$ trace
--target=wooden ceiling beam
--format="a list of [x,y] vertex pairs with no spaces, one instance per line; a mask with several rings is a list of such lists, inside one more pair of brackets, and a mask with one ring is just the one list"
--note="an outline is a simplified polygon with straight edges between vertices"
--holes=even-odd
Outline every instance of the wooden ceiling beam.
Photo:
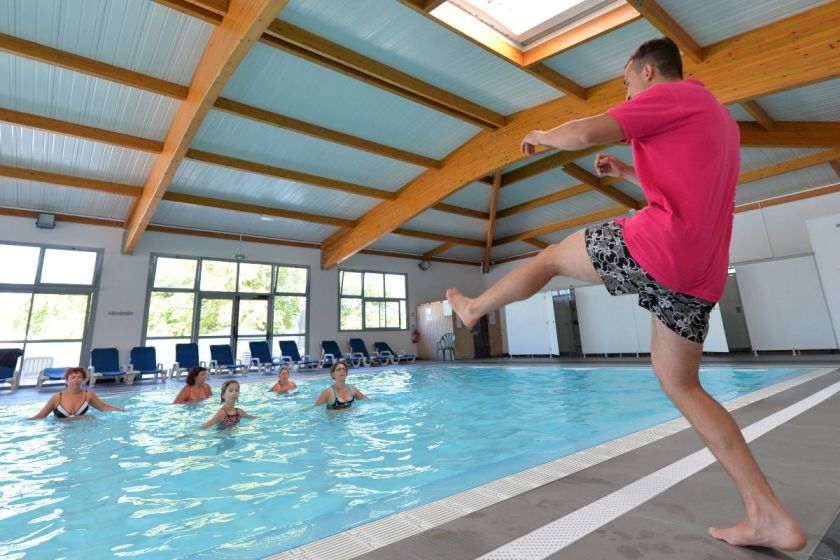
[[[413,260],[424,260],[423,256],[397,252],[369,249],[365,249],[359,253],[392,258],[399,258]],[[424,259],[426,260],[443,263],[475,266],[480,263],[459,259],[440,257],[428,257]]]
[[158,154],[162,149],[163,143],[158,141],[87,126],[37,115],[0,108],[0,121],[12,124],[45,131],[124,147]]
[[485,244],[484,240],[478,240],[447,235],[404,228],[397,228],[391,233],[398,235],[435,241],[454,243],[460,245],[484,248]]
[[505,125],[506,120],[504,116],[454,94],[425,82],[285,21],[276,19],[268,27],[262,39],[264,43],[302,57],[313,62],[371,84],[411,100],[425,105],[480,127],[494,130]]
[[831,160],[830,164],[836,175],[840,178],[840,159],[832,161]]
[[439,203],[432,207],[435,211],[436,210],[453,214],[483,220],[489,219],[489,213],[483,212],[454,205],[442,203]]
[[200,8],[222,16],[226,16],[229,6],[229,0],[188,0],[186,1]]
[[574,151],[561,151],[545,157],[503,174],[502,179],[502,188],[508,187],[518,182],[529,178],[555,169],[562,168],[562,166],[607,148],[608,146],[602,145],[582,150]]
[[497,214],[497,218],[501,219],[537,208],[572,197],[591,191],[591,186],[586,184],[577,184],[553,193],[513,206],[500,210]]
[[738,122],[741,138],[741,146],[754,147],[811,147],[815,148],[828,147],[840,147],[840,122],[805,122],[775,121],[772,130],[767,130],[761,124],[753,122]]
[[194,72],[187,97],[178,107],[164,142],[163,150],[154,161],[144,186],[144,192],[128,217],[122,251],[129,253],[133,252],[161,199],[208,112],[239,65],[270,22],[275,19],[285,5],[287,0],[232,0],[221,25],[214,29],[208,41],[207,46]]
[[383,200],[392,200],[396,198],[396,193],[389,191],[370,187],[274,166],[235,158],[228,156],[192,149],[188,149],[184,157],[193,160],[247,172],[315,186],[332,190]]
[[94,191],[125,196],[138,197],[142,191],[142,187],[125,184],[45,171],[4,165],[0,165],[0,176],[15,179],[45,183],[62,186],[78,188]]
[[627,213],[626,207],[622,206],[616,206],[592,213],[572,218],[558,222],[501,238],[496,240],[496,246],[501,245],[517,241],[521,241],[532,238],[579,226],[598,221],[607,220]]
[[424,156],[354,136],[284,115],[244,104],[230,99],[219,98],[214,105],[214,109],[226,112],[234,115],[332,142],[378,155],[428,168],[440,168],[443,163],[439,160]]
[[840,157],[840,148],[834,149],[774,164],[743,173],[739,176],[738,183],[740,185],[807,168],[822,164],[829,163]]
[[542,249],[546,248],[551,245],[535,238],[531,238],[527,239],[524,239],[523,241],[530,244]]
[[638,12],[664,35],[671,38],[683,52],[695,63],[701,63],[704,59],[704,50],[683,27],[654,0],[627,0]]
[[8,35],[0,33],[0,51],[71,70],[172,98],[180,100],[186,99],[188,88],[181,85],[70,53]]
[[214,25],[220,25],[224,16],[213,11],[203,8],[188,0],[152,0],[159,4],[204,21]]
[[840,191],[840,183],[790,194],[741,205],[735,208],[735,213],[739,213],[788,203],[836,193]]
[[523,65],[528,66],[536,64],[616,30],[628,24],[641,19],[641,14],[632,6],[625,4],[568,30],[526,50],[523,54]]
[[[325,241],[322,253],[322,267],[330,268],[463,187],[495,170],[520,161],[519,141],[530,131],[536,129],[547,130],[570,120],[599,114],[624,100],[625,90],[621,77],[590,88],[585,105],[565,96],[510,116],[505,136],[483,130],[447,157],[443,168],[424,172],[400,190],[396,200],[382,202],[359,219],[359,224],[347,233]],[[832,2],[758,29],[704,48],[704,63],[699,65],[687,60],[686,77],[702,80],[721,103],[726,104],[759,97],[840,76],[840,59],[837,55],[836,30],[840,25],[840,2]],[[772,60],[768,63],[767,52]]]
[[573,163],[563,166],[564,172],[588,185],[594,190],[600,193],[613,201],[618,203],[629,209],[638,209],[641,207],[640,203],[630,196],[617,189],[588,171]]
[[490,263],[490,253],[492,249],[495,231],[496,214],[498,203],[500,184],[501,186],[501,172],[499,169],[494,176],[494,184],[491,194],[489,214],[486,242],[484,256],[482,262],[482,273],[489,273]]
[[749,114],[767,131],[772,131],[774,127],[775,123],[773,119],[761,105],[756,100],[747,100],[740,103],[743,109]]
[[448,250],[457,246],[455,243],[449,242],[444,242],[444,243],[433,249],[427,252],[422,255],[423,258],[428,259],[436,256]]

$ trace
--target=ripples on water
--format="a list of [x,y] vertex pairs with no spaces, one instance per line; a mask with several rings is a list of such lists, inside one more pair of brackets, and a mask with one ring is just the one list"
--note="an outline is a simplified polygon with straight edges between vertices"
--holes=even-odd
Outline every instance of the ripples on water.
[[[324,379],[303,380],[291,396],[267,393],[270,382],[243,385],[239,406],[260,418],[243,421],[234,431],[196,430],[219,407],[217,396],[197,405],[171,406],[177,388],[109,399],[127,410],[122,413],[93,412],[94,421],[26,421],[42,404],[0,408],[7,425],[0,452],[0,558],[56,558],[83,555],[92,558],[258,558],[412,507],[678,416],[659,389],[652,372],[643,370],[565,370],[558,368],[451,368],[421,368],[412,372],[352,372],[350,380],[373,399],[343,411],[306,410],[328,381]],[[795,370],[716,370],[702,375],[707,389],[723,400],[795,374]]]

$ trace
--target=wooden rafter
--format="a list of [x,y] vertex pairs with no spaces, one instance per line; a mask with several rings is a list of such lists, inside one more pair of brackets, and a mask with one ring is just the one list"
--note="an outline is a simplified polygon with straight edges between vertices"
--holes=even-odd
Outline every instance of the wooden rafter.
[[588,192],[592,189],[590,185],[586,184],[578,184],[538,198],[527,201],[523,203],[500,210],[497,214],[497,218],[501,219],[550,204]]
[[492,249],[495,231],[496,213],[498,204],[499,192],[502,174],[500,170],[494,174],[494,182],[491,194],[489,211],[489,215],[485,249],[482,264],[482,273],[489,273],[490,263],[490,253]]
[[704,50],[684,28],[654,0],[627,0],[638,12],[664,35],[670,37],[689,58],[696,63],[702,62],[704,58]]
[[244,104],[230,99],[219,98],[214,105],[215,109],[262,123],[296,132],[386,157],[429,168],[441,168],[441,161],[351,135],[287,116]]
[[523,241],[530,244],[535,246],[541,249],[547,248],[550,244],[546,243],[535,238],[531,238],[527,239],[524,239]]
[[739,176],[738,183],[740,185],[811,167],[822,164],[829,163],[840,157],[840,148],[836,148],[831,150],[820,152],[806,156],[774,164],[743,173]]
[[439,211],[446,212],[466,217],[477,218],[475,219],[485,220],[489,219],[489,213],[483,212],[450,204],[443,203],[439,203],[432,207],[432,208]]
[[588,171],[573,163],[562,166],[564,172],[588,185],[593,189],[615,202],[619,203],[629,209],[639,209],[641,206],[639,202],[632,197],[612,186],[607,182],[597,177]]
[[528,239],[587,224],[592,222],[610,219],[627,213],[627,209],[622,206],[616,206],[588,214],[574,217],[560,222],[543,226],[501,238],[496,240],[496,245],[501,245],[517,241],[522,241]]
[[222,16],[226,16],[229,6],[229,0],[187,0],[188,2],[197,6],[202,9],[215,13]]
[[523,54],[523,62],[524,66],[530,66],[538,63],[595,39],[635,21],[642,17],[636,9],[629,5],[622,5],[554,37],[526,50]]
[[158,141],[68,122],[32,114],[15,111],[8,109],[0,108],[0,121],[22,126],[85,139],[158,154],[162,150],[163,143]]
[[765,109],[755,100],[747,100],[740,103],[743,109],[755,119],[765,130],[769,131],[773,130],[775,123],[773,119]]
[[266,44],[286,51],[331,69],[371,84],[411,100],[433,108],[483,128],[495,129],[505,125],[506,120],[504,116],[386,65],[282,20],[275,20],[267,29],[261,40]]
[[[360,253],[393,258],[398,258],[416,260],[424,257],[412,254],[389,251],[366,249]],[[459,259],[440,257],[429,257],[424,260],[453,264],[457,264],[473,266],[480,263]]]
[[484,240],[479,240],[447,235],[404,228],[397,228],[391,233],[398,235],[428,240],[453,243],[459,245],[478,247],[483,248],[485,244]]
[[204,21],[211,24],[218,25],[222,22],[223,16],[215,12],[201,7],[187,0],[152,0],[157,3]]
[[769,207],[826,195],[840,192],[840,184],[836,184],[808,190],[763,200],[738,206],[735,209],[735,213],[739,213],[757,209]]
[[160,79],[77,55],[8,35],[0,33],[0,51],[32,59],[41,62],[109,80],[143,90],[180,100],[187,99],[187,87]]
[[213,31],[194,73],[187,97],[178,107],[160,153],[155,159],[144,187],[144,192],[128,217],[123,249],[127,253],[133,252],[160,201],[205,117],[235,70],[269,23],[277,16],[288,0],[232,0],[222,24]]
[[503,174],[502,179],[502,188],[508,187],[518,182],[554,169],[561,168],[562,166],[602,150],[609,146],[596,146],[588,149],[568,152],[564,151],[555,153]]
[[392,200],[397,196],[393,192],[361,185],[274,166],[193,149],[189,149],[185,154],[185,158],[210,164],[221,166],[246,172],[258,174],[320,187],[347,193],[384,200]]
[[836,160],[834,160],[830,162],[830,164],[836,175],[840,178],[840,159]]
[[[346,234],[332,237],[323,243],[322,266],[330,268],[466,185],[487,175],[490,171],[518,161],[522,156],[519,152],[519,142],[530,129],[549,129],[569,120],[598,114],[623,101],[625,92],[621,77],[593,87],[585,104],[564,97],[521,112],[510,118],[503,137],[484,130],[449,155],[441,170],[430,170],[418,176],[399,192],[396,200],[382,202],[359,219],[359,224]],[[840,3],[833,2],[704,48],[704,64],[686,63],[686,76],[703,81],[721,102],[726,104],[760,97],[795,87],[840,76],[840,57],[836,57],[836,30],[840,24]]]
[[840,146],[840,122],[782,122],[776,121],[772,130],[767,130],[758,123],[750,122],[739,122],[742,146],[755,147],[835,147]]
[[141,187],[137,186],[65,174],[5,165],[0,165],[0,176],[21,180],[38,182],[83,189],[111,194],[136,197],[141,194]]
[[440,245],[422,255],[423,258],[428,259],[436,256],[458,245],[451,242],[445,242]]

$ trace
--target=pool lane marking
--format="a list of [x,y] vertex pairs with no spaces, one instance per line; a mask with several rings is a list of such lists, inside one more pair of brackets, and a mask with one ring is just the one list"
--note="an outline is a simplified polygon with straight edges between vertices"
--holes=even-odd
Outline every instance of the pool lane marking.
[[[481,556],[476,560],[536,560],[548,557],[607,524],[716,462],[715,458],[708,449],[704,448],[624,487],[592,503],[566,515]],[[840,392],[840,381],[809,396],[746,427],[742,431],[746,440],[750,442],[819,404]]]
[[[439,500],[397,513],[309,543],[268,556],[265,560],[318,560],[330,558],[340,551],[340,560],[353,558],[394,543],[547,484],[682,431],[690,426],[685,418],[679,417],[675,419],[519,472]],[[834,372],[837,368],[819,368],[722,403],[727,410],[732,411]]]

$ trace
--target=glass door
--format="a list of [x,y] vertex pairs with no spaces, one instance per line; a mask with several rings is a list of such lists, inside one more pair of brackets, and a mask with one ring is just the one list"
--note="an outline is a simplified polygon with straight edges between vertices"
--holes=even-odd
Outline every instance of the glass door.
[[249,341],[264,341],[268,339],[269,296],[237,296],[237,303],[236,342],[235,355],[245,363],[249,363],[250,353]]
[[198,335],[197,340],[199,348],[199,356],[201,360],[209,363],[211,358],[210,345],[221,344],[233,344],[235,331],[234,310],[236,297],[232,296],[202,296],[200,298],[198,325]]

